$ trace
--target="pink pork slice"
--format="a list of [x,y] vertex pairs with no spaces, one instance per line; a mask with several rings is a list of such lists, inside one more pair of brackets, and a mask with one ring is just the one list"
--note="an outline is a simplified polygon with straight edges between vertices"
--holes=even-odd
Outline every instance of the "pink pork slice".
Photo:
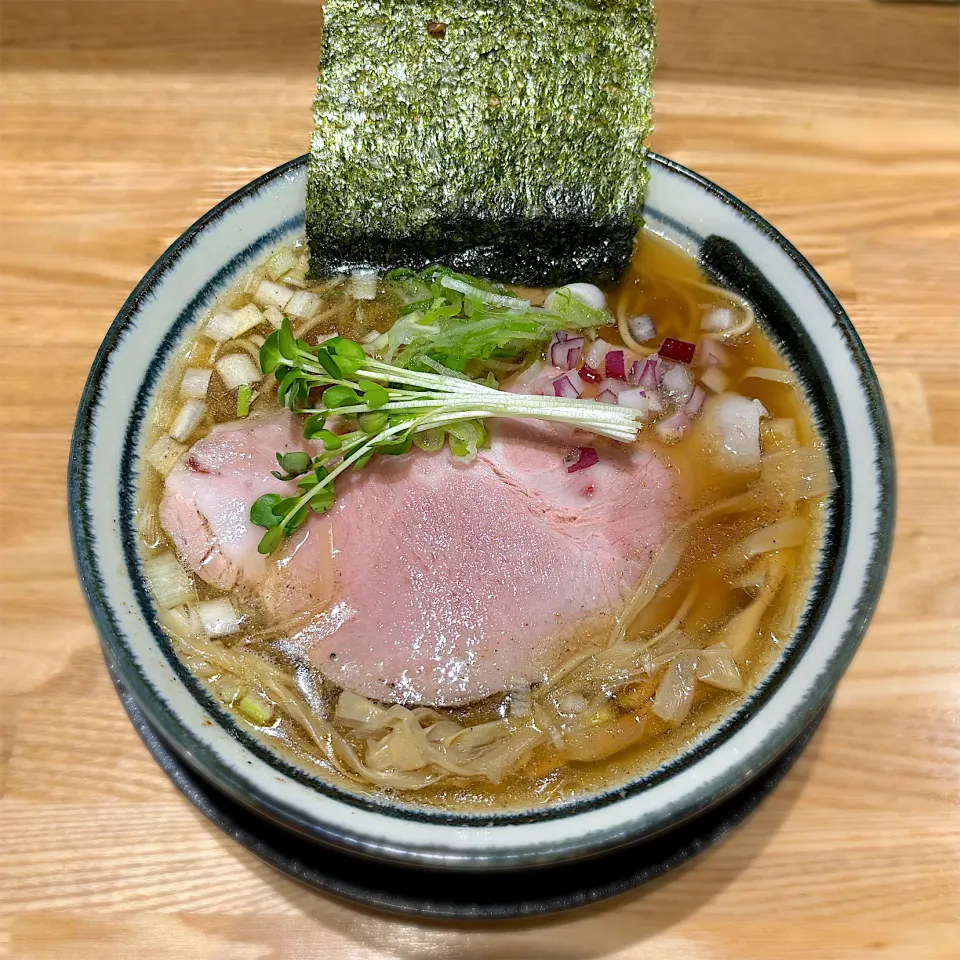
[[250,505],[263,494],[275,493],[287,496],[295,494],[294,484],[276,479],[271,472],[280,469],[275,454],[307,449],[316,452],[302,437],[302,425],[287,413],[279,417],[216,425],[205,438],[196,443],[182,463],[169,474],[160,508],[160,522],[173,540],[182,561],[207,582],[227,592],[235,588],[246,594],[262,594],[277,619],[288,619],[311,605],[330,603],[333,580],[329,540],[321,542],[328,532],[322,525],[307,524],[285,543],[275,559],[260,555],[256,547],[265,531],[249,522]]
[[160,517],[186,563],[211,582],[257,591],[279,618],[296,611],[323,608],[290,641],[334,683],[376,700],[449,706],[466,703],[542,678],[570,643],[580,624],[614,614],[661,544],[678,509],[673,472],[648,451],[600,446],[600,463],[571,475],[563,457],[592,438],[563,427],[503,420],[492,427],[493,445],[470,463],[459,463],[446,452],[378,458],[362,471],[343,475],[334,508],[323,517],[312,517],[274,565],[255,553],[260,531],[248,524],[249,503],[264,492],[283,492],[283,484],[269,476],[275,450],[297,449],[289,417],[215,427],[170,477]]

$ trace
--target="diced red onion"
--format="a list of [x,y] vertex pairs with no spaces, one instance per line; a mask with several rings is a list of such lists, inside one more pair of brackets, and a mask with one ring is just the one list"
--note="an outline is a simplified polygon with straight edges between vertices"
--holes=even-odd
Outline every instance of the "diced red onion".
[[697,362],[702,366],[726,366],[729,360],[729,355],[726,349],[717,341],[708,337],[701,340],[697,349]]
[[706,398],[706,391],[698,384],[694,389],[690,398],[684,408],[684,412],[690,417],[696,416],[702,408]]
[[683,364],[669,364],[663,371],[660,383],[662,393],[671,401],[678,406],[683,406],[692,396],[694,389],[693,377],[688,367]]
[[693,360],[696,350],[696,345],[692,343],[672,338],[666,338],[658,351],[661,357],[680,363],[689,364]]
[[645,360],[636,360],[631,363],[626,371],[627,375],[627,381],[630,385],[635,386],[639,385],[641,374],[645,366]]
[[682,438],[688,431],[690,427],[690,420],[685,411],[680,411],[656,423],[655,428],[657,434],[660,439],[669,442],[676,441]]
[[583,366],[579,368],[578,372],[584,382],[596,384],[600,382],[603,378],[601,374],[595,370],[587,366]]
[[611,378],[605,378],[599,384],[599,391],[607,390],[617,395],[628,388],[628,385],[622,380]]
[[605,370],[607,378],[611,378],[626,381],[625,360],[624,350],[609,350],[605,357]]
[[583,382],[576,371],[572,370],[562,376],[552,381],[552,384],[555,396],[573,399],[578,398],[583,390]]
[[591,447],[582,447],[577,450],[576,454],[566,458],[567,468],[567,472],[571,474],[588,468],[595,465],[599,462],[599,457],[597,451]]
[[660,367],[659,357],[656,354],[646,359],[638,380],[638,385],[644,389],[650,391],[656,391],[659,389]]
[[[565,370],[573,369],[579,361],[585,342],[584,337],[575,337],[561,332],[560,334],[554,334],[550,347],[550,358],[553,365]],[[566,338],[562,340],[556,339],[562,335]]]
[[599,385],[599,392],[595,399],[600,402],[609,403],[616,403],[618,395],[629,388],[624,381],[611,378],[608,378],[601,381]]
[[654,321],[650,316],[643,315],[628,318],[626,321],[627,328],[632,338],[639,343],[644,343],[656,337],[656,327]]

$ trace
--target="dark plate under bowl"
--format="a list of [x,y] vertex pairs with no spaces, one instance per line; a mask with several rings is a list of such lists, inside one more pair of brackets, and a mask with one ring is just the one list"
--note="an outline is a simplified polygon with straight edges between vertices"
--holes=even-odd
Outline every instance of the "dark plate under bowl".
[[112,668],[110,672],[125,710],[151,754],[182,793],[217,827],[260,859],[299,882],[337,898],[395,914],[435,919],[478,920],[506,920],[542,916],[583,907],[628,892],[687,862],[736,828],[776,787],[793,766],[819,726],[825,712],[820,713],[776,764],[751,782],[746,788],[704,815],[659,838],[587,860],[523,872],[483,873],[452,873],[400,867],[346,854],[304,840],[301,835],[290,833],[233,801],[184,765],[155,732]]

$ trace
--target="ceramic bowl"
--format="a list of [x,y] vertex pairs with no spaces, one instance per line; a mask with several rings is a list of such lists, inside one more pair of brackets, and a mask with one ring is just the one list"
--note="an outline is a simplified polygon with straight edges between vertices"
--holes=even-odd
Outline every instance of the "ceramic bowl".
[[141,435],[151,401],[178,346],[219,294],[270,250],[303,230],[306,157],[285,164],[238,191],[191,226],[157,261],[124,304],[97,354],[80,403],[70,459],[69,490],[72,536],[80,578],[109,662],[157,733],[176,754],[216,788],[275,824],[340,850],[402,864],[454,870],[499,870],[539,866],[603,853],[671,830],[729,798],[777,761],[825,706],[861,640],[881,589],[892,539],[894,484],[890,432],[878,383],[857,334],[835,297],[798,251],[766,221],[716,185],[671,161],[653,154],[646,216],[648,227],[686,249],[714,279],[751,299],[763,326],[796,370],[819,425],[838,484],[829,506],[823,551],[801,624],[771,672],[737,710],[683,753],[646,776],[595,796],[524,812],[461,815],[354,795],[294,767],[238,727],[182,666],[154,620],[140,573],[132,516],[141,462]]

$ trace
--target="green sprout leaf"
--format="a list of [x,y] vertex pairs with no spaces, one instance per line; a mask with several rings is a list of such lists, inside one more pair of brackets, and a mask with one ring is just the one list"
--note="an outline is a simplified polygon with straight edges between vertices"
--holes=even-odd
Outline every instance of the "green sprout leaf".
[[328,408],[333,409],[360,404],[360,398],[352,388],[340,385],[334,385],[327,388],[324,392],[322,397],[324,405]]
[[282,361],[279,345],[279,331],[275,331],[269,335],[260,349],[259,354],[259,361],[262,372],[267,375],[274,373],[280,365]]
[[250,519],[253,524],[267,529],[271,529],[278,526],[282,523],[282,518],[275,515],[273,511],[274,506],[284,499],[280,494],[271,493],[263,495],[252,504],[250,511]]
[[358,415],[358,422],[361,429],[366,433],[370,435],[375,435],[381,432],[388,425],[389,417],[387,413],[383,411],[366,413]]
[[265,555],[269,555],[277,548],[284,538],[285,534],[283,527],[278,525],[267,531],[258,544],[258,553]]
[[337,365],[346,379],[352,378],[366,361],[367,357],[361,346],[353,341],[339,337],[327,341],[324,345],[331,354],[335,356]]
[[316,439],[322,440],[325,451],[335,451],[342,448],[343,442],[339,436],[326,429],[322,429],[316,434]]
[[335,501],[335,491],[332,483],[325,486],[317,488],[316,492],[309,502],[311,507],[315,513],[320,514],[327,512],[333,505]]
[[314,414],[307,418],[305,422],[303,431],[305,439],[312,440],[318,439],[325,430],[326,416],[323,414]]
[[298,384],[301,380],[303,376],[302,372],[297,368],[291,368],[283,377],[278,386],[278,401],[283,407],[294,408],[299,391]]
[[307,517],[307,510],[305,506],[300,508],[284,523],[283,528],[286,535],[290,535],[302,526]]
[[367,360],[367,356],[360,345],[353,341],[342,337],[337,336],[326,342],[325,346],[334,352],[338,358],[348,358],[356,361],[361,364]]
[[372,409],[377,409],[385,405],[389,400],[389,395],[386,389],[381,385],[373,381],[361,378],[357,383],[363,393],[363,401]]
[[284,454],[277,453],[276,457],[280,466],[285,474],[273,470],[273,475],[279,479],[284,480],[292,479],[304,473],[311,468],[312,459],[307,452],[293,452]]
[[330,377],[336,380],[344,379],[345,375],[331,353],[323,346],[318,349],[317,354],[317,359],[324,370]]
[[292,328],[289,320],[284,318],[280,329],[278,332],[278,345],[281,356],[286,360],[292,364],[297,361],[299,353],[297,342],[293,334]]
[[362,456],[355,461],[353,465],[353,470],[358,471],[365,467],[373,457],[375,453],[375,449],[371,448]]
[[408,432],[399,438],[391,438],[376,445],[376,452],[387,455],[401,455],[406,453],[411,449],[412,443],[412,434]]

